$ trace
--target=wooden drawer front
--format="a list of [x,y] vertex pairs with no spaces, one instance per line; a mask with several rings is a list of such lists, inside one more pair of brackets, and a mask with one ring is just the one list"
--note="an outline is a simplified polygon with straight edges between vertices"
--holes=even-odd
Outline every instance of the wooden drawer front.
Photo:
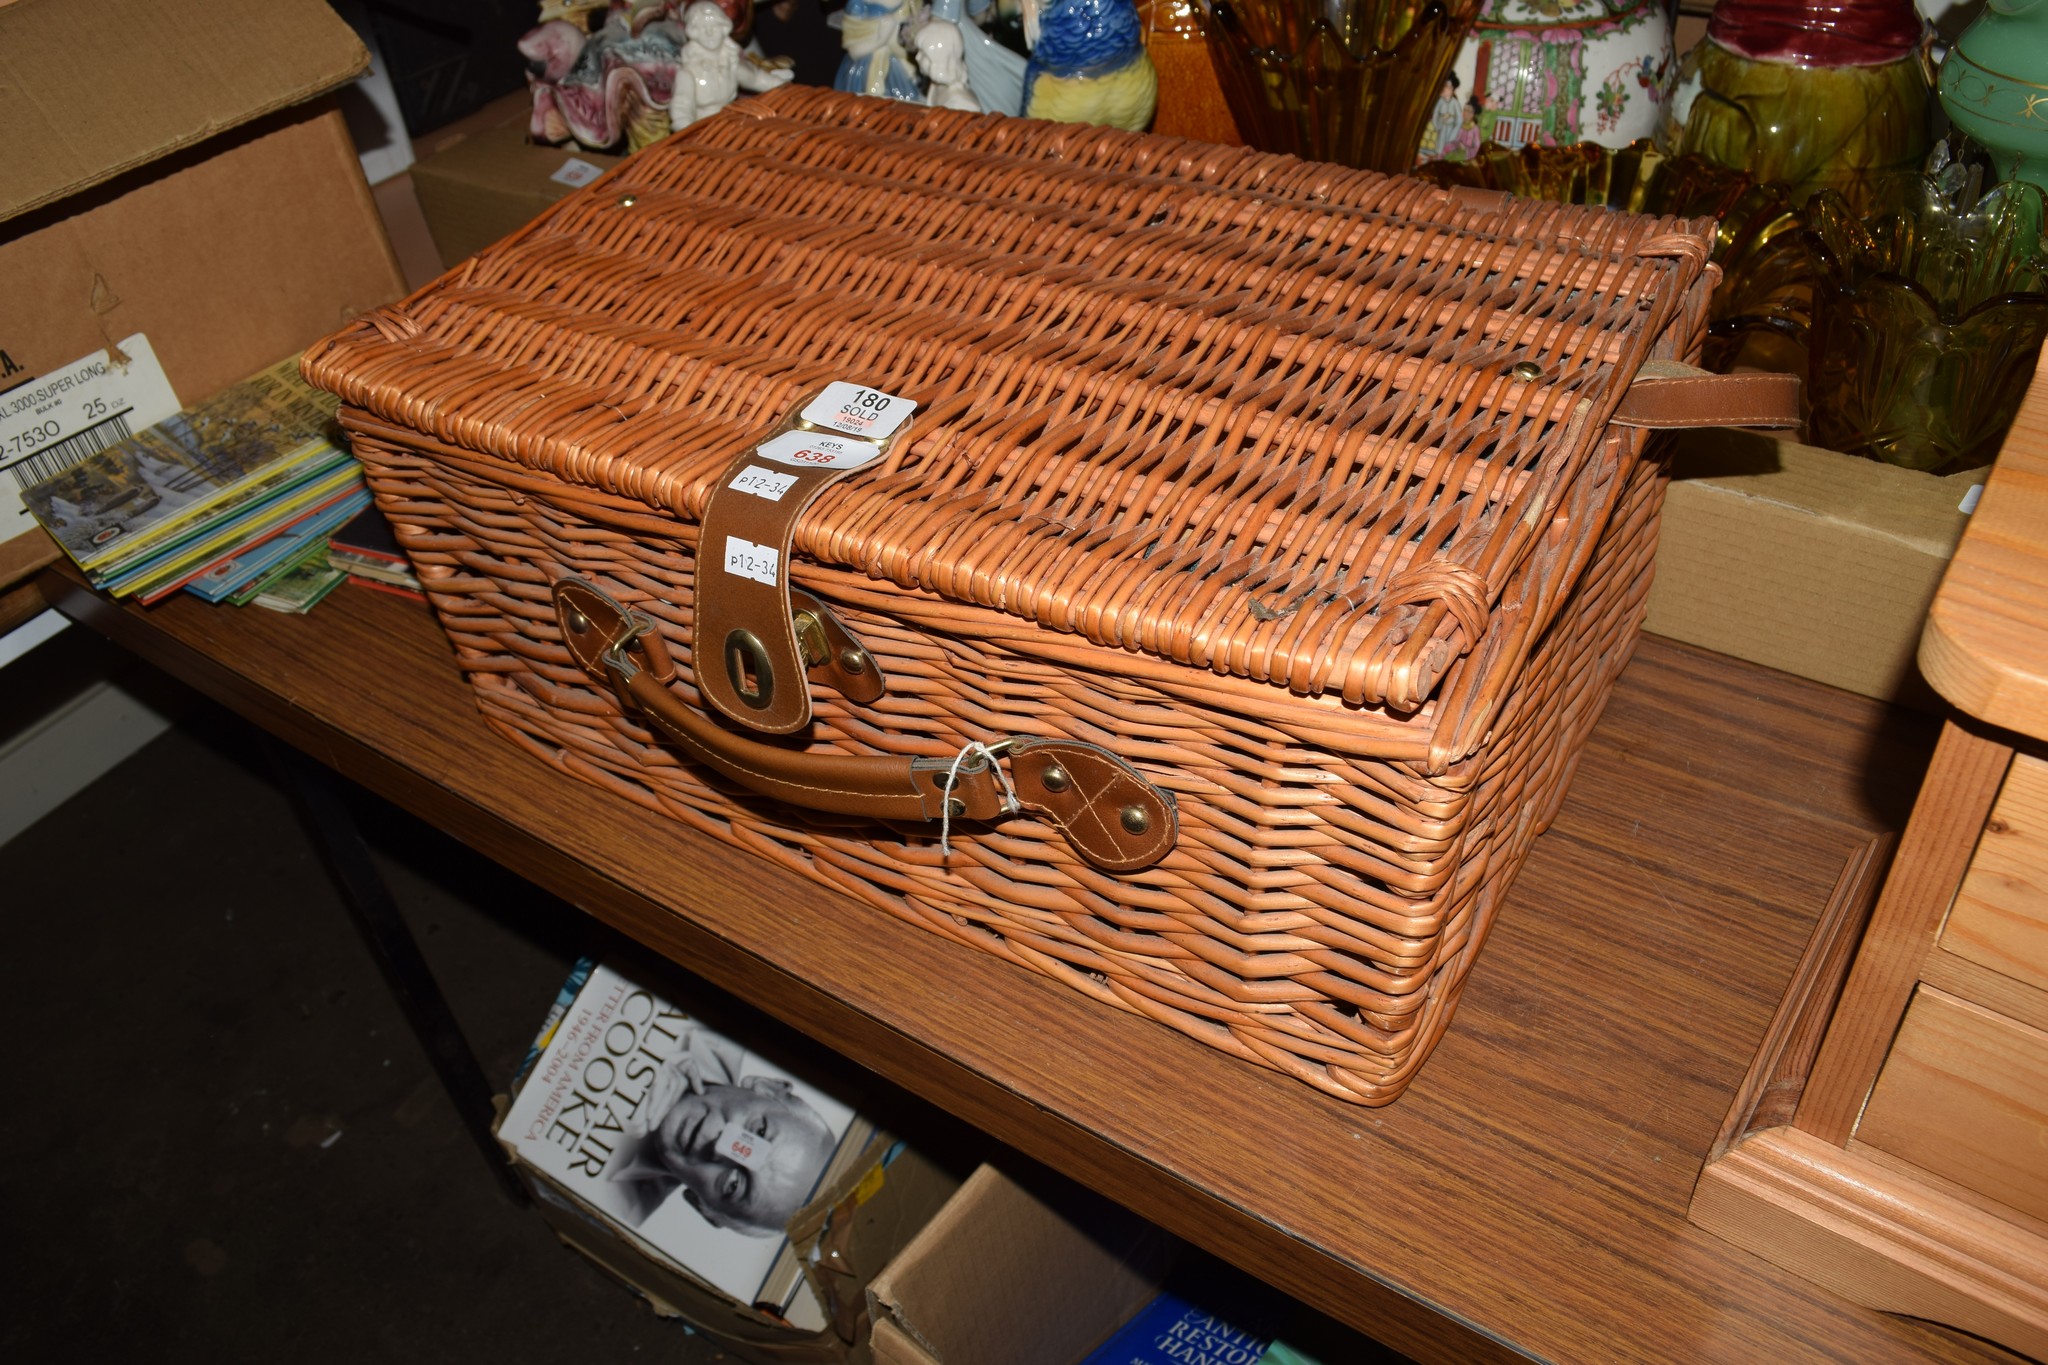
[[2033,1216],[2048,1219],[2048,1034],[1924,985],[1917,990],[1856,1131],[1857,1139]]
[[2048,761],[2022,754],[2016,755],[1942,931],[1939,945],[1947,951],[2035,987],[2048,991]]

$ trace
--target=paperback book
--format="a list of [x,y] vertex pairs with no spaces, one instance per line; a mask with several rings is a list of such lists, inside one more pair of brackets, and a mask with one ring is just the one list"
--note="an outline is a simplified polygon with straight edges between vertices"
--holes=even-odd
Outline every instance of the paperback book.
[[823,1327],[822,1313],[802,1284],[801,1266],[788,1247],[787,1220],[865,1148],[873,1131],[850,1107],[754,1053],[608,967],[596,965],[551,1016],[498,1134],[526,1163],[613,1225],[649,1255],[745,1304],[768,1307],[798,1326]]
[[399,591],[400,595],[423,599],[421,585],[387,521],[374,506],[366,506],[329,537],[329,561],[361,584],[375,588]]

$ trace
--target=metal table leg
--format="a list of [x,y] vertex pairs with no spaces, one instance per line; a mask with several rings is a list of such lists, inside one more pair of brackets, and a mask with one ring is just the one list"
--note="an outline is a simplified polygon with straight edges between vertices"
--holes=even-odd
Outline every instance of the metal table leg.
[[465,1126],[507,1198],[522,1208],[529,1198],[490,1130],[494,1115],[491,1086],[451,1011],[387,885],[376,868],[333,773],[291,747],[273,740],[270,744],[273,761],[310,837],[318,848],[355,925]]

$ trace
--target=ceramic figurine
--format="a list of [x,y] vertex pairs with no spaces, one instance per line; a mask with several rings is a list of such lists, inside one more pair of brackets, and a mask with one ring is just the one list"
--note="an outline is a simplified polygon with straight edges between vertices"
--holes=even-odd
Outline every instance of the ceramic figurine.
[[1824,186],[1840,191],[1854,210],[1864,206],[1882,180],[1918,170],[1931,148],[1930,97],[1924,63],[1925,24],[1910,0],[1719,0],[1709,21],[1707,35],[1686,58],[1654,137],[1666,153],[1694,152],[1724,166],[1747,170],[1760,181],[1783,181],[1800,203]]
[[1140,132],[1150,123],[1157,101],[1157,76],[1145,50],[1142,27],[1133,0],[1023,0],[1024,30],[1031,54],[1025,77],[1023,114],[1035,118],[1102,124]]
[[732,19],[715,0],[694,0],[684,12],[683,21],[687,39],[676,68],[668,114],[672,131],[718,112],[737,97],[740,88],[761,92],[794,79],[789,69],[766,65],[744,53],[732,37]]
[[954,23],[931,18],[912,33],[916,64],[928,82],[926,101],[930,106],[979,113],[983,110],[968,85],[962,32]]
[[967,84],[983,111],[1015,115],[1022,112],[1026,58],[991,38],[982,24],[998,15],[996,0],[988,0],[970,13],[964,10],[962,0],[931,0],[931,18],[953,24],[961,33]]
[[843,12],[841,38],[845,53],[834,83],[837,90],[922,103],[924,93],[902,43],[902,30],[912,11],[912,0],[848,0]]
[[2024,180],[2048,190],[2048,0],[1993,0],[1951,47],[1939,71],[1939,96],[1952,123],[1989,151],[2000,178]]
[[557,145],[572,140],[586,149],[604,151],[623,143],[634,150],[667,134],[666,110],[672,91],[674,68],[684,40],[680,26],[665,18],[646,23],[639,33],[633,33],[627,13],[614,9],[596,33],[587,35],[571,20],[553,19],[528,32],[517,45],[527,60],[533,103],[530,131],[535,140]]
[[1526,145],[1561,146],[1585,140],[1620,146],[1653,132],[1673,60],[1671,21],[1662,0],[1486,0],[1439,93],[1423,132],[1418,161],[1469,159],[1482,141],[1513,149]]
[[[575,143],[593,151],[638,150],[670,132],[668,109],[674,98],[675,67],[688,40],[681,17],[684,0],[549,0],[540,7],[541,24],[523,36],[517,47],[526,58],[533,103],[530,134],[537,141],[550,144]],[[735,32],[744,33],[751,23],[751,0],[714,0]],[[589,26],[602,13],[594,33]]]

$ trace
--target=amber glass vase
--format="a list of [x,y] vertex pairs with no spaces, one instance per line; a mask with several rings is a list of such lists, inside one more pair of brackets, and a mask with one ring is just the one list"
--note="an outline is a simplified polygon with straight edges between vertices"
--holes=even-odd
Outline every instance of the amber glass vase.
[[1981,198],[1954,177],[1916,177],[1881,193],[1892,205],[1860,219],[1835,191],[1822,191],[1807,205],[1807,242],[1816,266],[1807,370],[1811,437],[1816,444],[1943,475],[1993,461],[2025,393],[2048,325],[2048,246],[2042,239],[2043,200],[2038,188],[2023,181],[2005,184]]
[[1481,0],[1202,0],[1211,55],[1238,129],[1252,146],[1362,168],[1401,173],[1414,165],[1425,123],[1458,50],[1475,21]]

